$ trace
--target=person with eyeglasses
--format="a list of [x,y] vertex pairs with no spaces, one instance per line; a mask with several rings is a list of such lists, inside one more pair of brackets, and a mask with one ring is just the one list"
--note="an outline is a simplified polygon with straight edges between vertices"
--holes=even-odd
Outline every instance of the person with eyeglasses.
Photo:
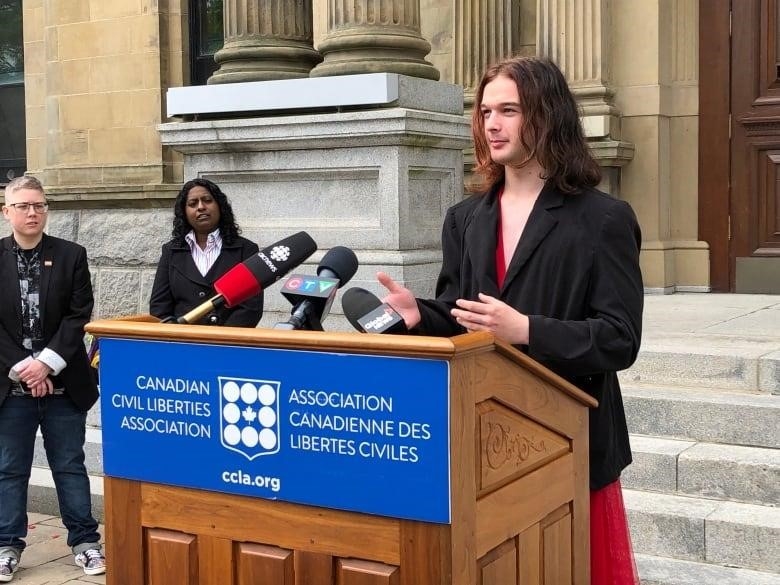
[[48,202],[21,202],[19,203],[13,203],[8,205],[8,207],[12,208],[18,212],[23,214],[27,214],[32,207],[35,213],[42,214],[47,212],[49,207]]
[[5,188],[2,212],[12,231],[10,236],[0,239],[0,368],[0,582],[11,582],[19,565],[27,534],[27,494],[33,459],[36,431],[40,429],[58,497],[59,507],[75,562],[88,575],[102,574],[107,569],[97,522],[92,514],[90,486],[84,460],[86,413],[98,399],[98,389],[92,376],[83,340],[84,326],[90,318],[94,303],[86,250],[78,244],[45,234],[48,206],[43,187],[35,177],[23,176],[12,180]]

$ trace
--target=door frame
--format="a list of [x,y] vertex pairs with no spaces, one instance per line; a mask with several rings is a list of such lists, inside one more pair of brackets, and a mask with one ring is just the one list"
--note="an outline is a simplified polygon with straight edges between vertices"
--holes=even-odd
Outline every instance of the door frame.
[[731,102],[731,45],[730,22],[731,0],[699,0],[699,127],[698,180],[698,215],[699,239],[708,243],[710,247],[710,285],[713,292],[729,292],[734,290],[734,273],[730,257],[730,187],[731,179],[730,124]]

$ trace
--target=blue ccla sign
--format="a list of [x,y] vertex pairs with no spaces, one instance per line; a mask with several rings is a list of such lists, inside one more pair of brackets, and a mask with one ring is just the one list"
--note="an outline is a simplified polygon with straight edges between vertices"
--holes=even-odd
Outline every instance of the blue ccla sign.
[[111,339],[102,339],[100,368],[104,471],[109,476],[436,523],[450,523],[449,367],[447,361],[198,344]]

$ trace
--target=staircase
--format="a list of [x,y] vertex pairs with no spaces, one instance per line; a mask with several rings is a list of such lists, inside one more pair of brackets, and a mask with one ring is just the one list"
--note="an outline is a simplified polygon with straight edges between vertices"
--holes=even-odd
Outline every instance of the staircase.
[[620,376],[635,462],[622,475],[625,502],[642,585],[780,585],[780,356],[780,298],[754,295],[674,295],[665,298],[647,297],[646,331],[639,359],[633,367]]

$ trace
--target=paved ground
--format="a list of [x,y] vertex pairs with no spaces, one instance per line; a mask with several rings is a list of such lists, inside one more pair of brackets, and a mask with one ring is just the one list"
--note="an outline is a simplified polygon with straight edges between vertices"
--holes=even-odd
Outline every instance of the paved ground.
[[[106,584],[105,575],[95,576],[86,576],[82,569],[74,564],[72,554],[66,542],[67,534],[59,517],[30,513],[27,543],[19,568],[12,582],[27,585],[47,585]],[[102,525],[99,530],[103,533]]]
[[[644,320],[644,340],[649,345],[663,343],[671,338],[679,340],[689,339],[698,345],[709,344],[727,348],[730,343],[753,342],[767,345],[764,350],[780,349],[780,296],[757,295],[677,294],[670,296],[647,296]],[[92,577],[84,575],[81,569],[75,565],[66,542],[66,533],[58,517],[30,514],[30,527],[27,548],[22,559],[21,566],[13,582],[26,585],[105,584],[105,576]]]
[[748,339],[772,342],[780,345],[780,295],[753,295],[707,294],[691,294],[655,295],[645,296],[645,304],[643,342],[651,342],[658,343],[668,337],[702,336],[706,339],[705,343],[712,343],[718,339]]

